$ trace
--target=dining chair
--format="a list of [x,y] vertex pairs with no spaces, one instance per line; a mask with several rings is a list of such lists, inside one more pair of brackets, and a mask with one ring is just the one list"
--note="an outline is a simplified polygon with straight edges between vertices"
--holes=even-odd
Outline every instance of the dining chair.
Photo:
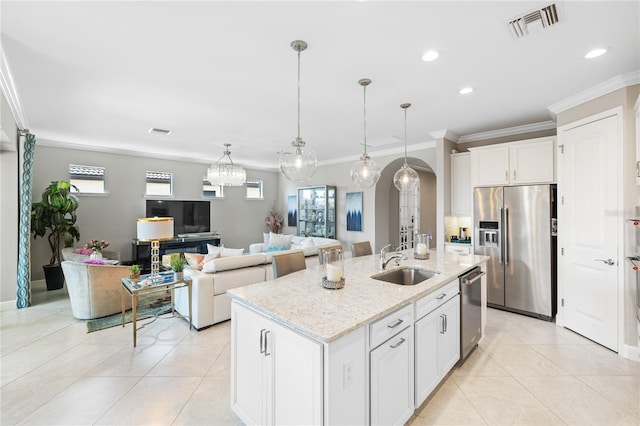
[[306,269],[306,263],[304,253],[302,250],[288,253],[276,255],[272,256],[273,278],[275,279],[300,270]]
[[372,251],[371,246],[369,241],[362,241],[364,242],[360,242],[354,243],[352,245],[352,256],[355,257],[370,255],[372,254]]

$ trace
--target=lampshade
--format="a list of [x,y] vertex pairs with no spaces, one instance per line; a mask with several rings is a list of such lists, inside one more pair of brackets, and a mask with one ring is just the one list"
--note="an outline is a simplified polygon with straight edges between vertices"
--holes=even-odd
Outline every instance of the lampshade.
[[171,217],[152,217],[148,218],[141,218],[137,219],[137,239],[141,241],[155,241],[172,239],[174,235],[174,219]]
[[307,43],[301,40],[296,40],[291,43],[291,47],[298,52],[298,135],[291,144],[294,152],[284,151],[279,154],[279,164],[282,174],[289,180],[295,182],[303,182],[309,180],[315,172],[317,165],[317,158],[315,152],[311,149],[306,147],[304,142],[300,135],[300,53],[308,47]]
[[405,151],[404,156],[404,165],[394,174],[394,184],[401,193],[406,193],[414,191],[419,186],[419,177],[416,171],[411,168],[407,163],[407,140],[406,111],[412,105],[409,103],[404,103],[399,106],[404,109],[404,129],[405,133],[404,138],[404,147]]
[[371,79],[362,79],[357,82],[363,87],[364,95],[364,152],[359,161],[356,161],[352,166],[350,173],[351,181],[361,188],[369,188],[376,184],[380,177],[380,170],[374,160],[373,161],[367,152],[366,129],[366,87],[371,83]]
[[[246,182],[246,171],[241,165],[234,164],[230,157],[230,153],[229,148],[232,144],[224,144],[225,150],[222,157],[217,162],[212,164],[207,170],[207,179],[212,185],[233,186],[243,186]],[[221,161],[226,157],[228,158],[228,162]]]

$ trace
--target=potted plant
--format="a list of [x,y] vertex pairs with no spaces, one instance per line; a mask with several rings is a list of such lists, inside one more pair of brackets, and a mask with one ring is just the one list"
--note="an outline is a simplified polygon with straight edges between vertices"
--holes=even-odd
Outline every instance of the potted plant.
[[130,279],[133,281],[137,281],[139,278],[141,274],[140,268],[138,264],[134,264],[130,266]]
[[186,258],[182,256],[172,258],[171,263],[171,268],[174,273],[174,281],[179,281],[183,279],[183,274],[184,268],[188,263]]
[[79,229],[76,223],[77,219],[76,212],[78,205],[78,198],[70,192],[73,185],[65,181],[54,181],[43,191],[41,201],[33,203],[31,214],[31,232],[35,238],[44,236],[48,233],[47,239],[51,250],[51,257],[48,264],[43,266],[48,291],[63,288],[64,278],[60,264],[62,259],[61,252],[62,244],[66,247],[71,247],[75,241],[79,241],[80,235]]

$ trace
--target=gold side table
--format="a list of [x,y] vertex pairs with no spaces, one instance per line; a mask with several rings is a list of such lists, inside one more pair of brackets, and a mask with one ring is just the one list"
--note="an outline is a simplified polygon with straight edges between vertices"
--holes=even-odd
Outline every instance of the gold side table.
[[[188,302],[189,312],[188,316],[190,332],[192,328],[192,294],[191,279],[186,279],[174,281],[173,272],[169,273],[160,273],[156,279],[152,281],[150,275],[141,276],[139,281],[135,282],[128,278],[122,278],[121,294],[122,310],[122,326],[125,327],[125,298],[127,294],[131,296],[132,308],[133,347],[137,346],[137,310],[138,296],[142,294],[146,294],[164,291],[171,291],[171,299],[172,315],[185,319],[188,319],[175,310],[174,294],[176,289],[187,287],[188,293]],[[145,285],[139,284],[146,281]]]

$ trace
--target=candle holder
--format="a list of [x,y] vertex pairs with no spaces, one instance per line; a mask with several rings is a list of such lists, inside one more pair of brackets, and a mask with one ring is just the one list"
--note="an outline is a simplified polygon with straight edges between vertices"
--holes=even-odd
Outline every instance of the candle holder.
[[322,280],[323,287],[329,289],[339,289],[343,288],[345,284],[344,271],[344,256],[341,248],[335,248],[333,249],[323,249],[323,258],[322,269],[323,273]]
[[429,259],[429,241],[432,237],[431,234],[415,234],[414,255],[415,259],[425,260]]

